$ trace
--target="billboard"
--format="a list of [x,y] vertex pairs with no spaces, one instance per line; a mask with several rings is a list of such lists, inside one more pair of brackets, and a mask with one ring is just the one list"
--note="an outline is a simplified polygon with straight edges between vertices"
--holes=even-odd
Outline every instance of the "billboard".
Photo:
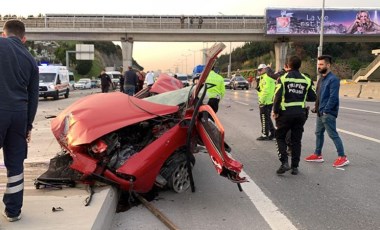
[[[319,34],[321,26],[321,9],[266,9],[266,34],[271,35],[282,35]],[[324,34],[360,35],[363,34],[376,34],[380,35],[380,9],[370,10],[356,9],[350,10],[325,9],[324,22]]]

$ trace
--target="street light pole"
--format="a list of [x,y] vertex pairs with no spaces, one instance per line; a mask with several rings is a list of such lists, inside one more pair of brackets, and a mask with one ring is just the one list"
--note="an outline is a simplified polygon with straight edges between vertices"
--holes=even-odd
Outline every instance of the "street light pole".
[[[322,55],[323,53],[323,43],[324,27],[324,23],[325,7],[325,0],[321,0],[323,1],[322,8],[321,19],[320,34],[320,38],[318,50],[318,57]],[[317,80],[319,80],[319,74],[317,69]]]
[[187,57],[192,54],[185,54],[187,55],[183,54],[181,55],[185,57],[185,66],[186,68],[184,73],[187,74]]
[[190,50],[188,51],[192,51],[194,56],[193,65],[193,69],[195,66],[195,57],[197,50],[188,49]]
[[231,76],[231,41],[230,43],[230,47],[229,58],[228,71],[227,75],[229,79]]

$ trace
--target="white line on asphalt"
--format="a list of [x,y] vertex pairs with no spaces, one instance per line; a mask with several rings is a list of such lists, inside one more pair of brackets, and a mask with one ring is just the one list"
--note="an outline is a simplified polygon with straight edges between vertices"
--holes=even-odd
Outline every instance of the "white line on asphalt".
[[249,104],[238,101],[234,101],[234,102],[244,105],[248,106]]
[[380,143],[380,140],[378,139],[377,139],[370,137],[359,134],[344,130],[340,129],[337,129],[337,131],[348,134],[354,136],[368,140],[375,142]]
[[261,215],[273,230],[295,230],[297,229],[292,223],[284,214],[280,212],[279,208],[273,204],[273,203],[263,192],[246,173],[242,170],[241,175],[249,180],[249,182],[243,183],[241,185],[244,191],[250,199],[257,209]]
[[344,109],[357,111],[369,113],[380,114],[380,112],[365,110],[357,109],[345,107],[339,107],[343,109]]

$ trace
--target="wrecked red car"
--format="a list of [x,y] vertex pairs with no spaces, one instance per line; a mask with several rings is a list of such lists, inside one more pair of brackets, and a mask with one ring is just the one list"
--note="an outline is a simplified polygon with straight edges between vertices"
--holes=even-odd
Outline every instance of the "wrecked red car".
[[208,62],[196,86],[183,88],[175,82],[169,83],[174,89],[160,88],[156,81],[156,88],[163,89],[152,96],[142,99],[121,93],[97,94],[85,97],[77,101],[67,108],[52,121],[51,128],[54,135],[64,151],[64,155],[71,157],[70,168],[81,174],[81,180],[88,182],[99,181],[117,186],[123,190],[145,193],[151,190],[155,185],[164,188],[169,188],[179,193],[185,191],[191,186],[194,191],[191,169],[195,162],[194,154],[197,145],[205,146],[215,167],[217,173],[238,184],[247,180],[238,176],[243,167],[241,163],[233,159],[229,154],[231,150],[224,140],[224,128],[216,115],[209,105],[202,103],[207,91],[205,81],[217,55],[225,48],[224,44],[220,43],[208,50]]

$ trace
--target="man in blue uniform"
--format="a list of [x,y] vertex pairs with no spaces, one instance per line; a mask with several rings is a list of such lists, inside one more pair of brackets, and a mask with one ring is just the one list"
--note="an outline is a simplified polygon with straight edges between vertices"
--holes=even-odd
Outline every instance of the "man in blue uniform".
[[23,202],[23,190],[24,184],[23,163],[27,156],[27,141],[29,141],[33,122],[37,109],[38,101],[39,81],[38,68],[35,61],[23,44],[26,41],[25,36],[25,24],[18,20],[9,20],[4,24],[2,36],[0,39],[0,116],[0,148],[3,148],[4,161],[7,171],[7,183],[3,198],[5,209],[3,214],[7,220],[11,222],[21,219],[21,210]]

